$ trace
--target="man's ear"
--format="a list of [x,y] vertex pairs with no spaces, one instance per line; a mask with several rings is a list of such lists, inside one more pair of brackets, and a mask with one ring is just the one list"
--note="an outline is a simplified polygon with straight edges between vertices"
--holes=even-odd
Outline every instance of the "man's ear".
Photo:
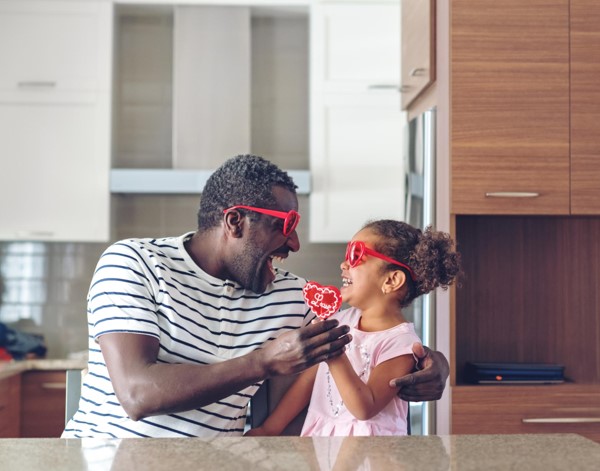
[[243,234],[244,230],[244,218],[238,210],[231,210],[224,214],[224,224],[225,232],[230,236],[234,238],[241,238]]

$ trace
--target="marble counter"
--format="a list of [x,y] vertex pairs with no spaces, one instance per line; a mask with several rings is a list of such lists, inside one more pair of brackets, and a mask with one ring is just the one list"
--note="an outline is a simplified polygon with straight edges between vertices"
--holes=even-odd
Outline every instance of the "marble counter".
[[576,434],[530,434],[526,435],[465,435],[445,436],[300,438],[296,437],[223,437],[212,439],[189,438],[155,439],[92,439],[74,440],[52,439],[0,439],[0,469],[4,471],[42,469],[46,471],[65,470],[142,470],[149,471],[183,469],[228,471],[233,470],[255,471],[270,470],[315,470],[319,471],[390,470],[500,470],[515,469],[548,471],[561,469],[600,470],[600,445]]
[[32,370],[56,370],[83,369],[87,367],[87,359],[36,359],[16,361],[0,361],[0,379],[1,379]]

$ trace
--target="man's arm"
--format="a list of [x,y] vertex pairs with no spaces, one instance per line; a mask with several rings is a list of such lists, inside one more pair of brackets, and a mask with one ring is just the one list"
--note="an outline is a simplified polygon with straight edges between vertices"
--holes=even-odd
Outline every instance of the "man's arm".
[[286,333],[251,353],[229,360],[209,365],[185,364],[163,364],[157,362],[159,343],[157,339],[151,336],[125,333],[110,333],[99,336],[99,342],[116,395],[128,415],[134,420],[150,416],[184,411],[201,407],[228,396],[251,385],[274,376],[294,374],[320,362],[340,355],[350,339],[347,326],[338,326],[336,320],[328,320]]
[[439,400],[442,396],[449,373],[449,365],[447,360],[441,352],[435,351],[428,348],[419,343],[413,344],[413,352],[418,361],[415,371],[407,375],[391,380],[389,384],[392,387],[398,388],[398,396],[403,400],[416,402],[423,401]]

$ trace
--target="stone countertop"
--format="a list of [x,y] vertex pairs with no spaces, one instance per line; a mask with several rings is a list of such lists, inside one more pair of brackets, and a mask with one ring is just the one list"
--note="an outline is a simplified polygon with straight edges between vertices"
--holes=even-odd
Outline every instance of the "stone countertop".
[[5,378],[31,370],[59,370],[82,369],[87,368],[87,359],[78,358],[76,359],[37,359],[14,361],[0,361],[0,379]]
[[529,434],[525,435],[460,435],[444,436],[299,438],[295,437],[221,437],[212,439],[190,438],[66,439],[0,439],[0,469],[6,471],[30,469],[59,470],[123,470],[142,469],[146,471],[182,469],[249,470],[336,470],[347,471],[372,469],[377,471],[394,470],[494,470],[519,469],[539,471],[571,469],[598,471],[600,464],[600,445],[576,434]]

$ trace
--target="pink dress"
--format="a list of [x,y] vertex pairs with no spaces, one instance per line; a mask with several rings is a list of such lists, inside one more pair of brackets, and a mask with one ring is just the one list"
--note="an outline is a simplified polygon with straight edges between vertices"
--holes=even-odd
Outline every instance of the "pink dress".
[[[407,435],[406,419],[409,405],[397,396],[375,416],[368,420],[358,420],[346,409],[327,365],[324,361],[319,366],[312,393],[310,404],[301,434],[301,436],[366,436]],[[382,362],[401,355],[412,354],[412,343],[421,341],[416,334],[412,323],[404,323],[383,331],[373,332],[365,332],[357,329],[361,313],[359,309],[351,308],[338,312],[335,316],[341,323],[350,326],[353,340],[347,347],[346,353],[354,369],[361,378],[366,383],[373,368]]]

